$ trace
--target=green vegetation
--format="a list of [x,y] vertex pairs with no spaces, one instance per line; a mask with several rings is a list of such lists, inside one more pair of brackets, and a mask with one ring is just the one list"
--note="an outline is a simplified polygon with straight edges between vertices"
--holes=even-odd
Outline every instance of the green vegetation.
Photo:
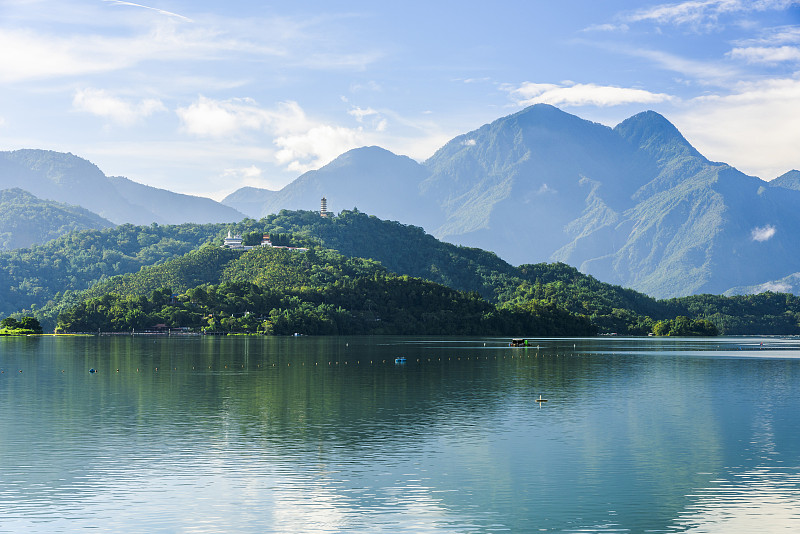
[[38,198],[20,188],[0,190],[0,250],[9,250],[41,244],[71,232],[80,230],[108,228],[114,226],[111,222],[85,209]]
[[685,316],[679,316],[672,320],[666,320],[658,321],[653,327],[653,334],[657,336],[715,336],[719,335],[718,329],[709,321],[705,319],[690,319]]
[[181,256],[197,248],[217,235],[226,226],[221,224],[186,224],[174,226],[135,226],[128,224],[105,230],[90,230],[74,232],[39,246],[0,253],[0,316],[15,313],[32,314],[46,305],[57,305],[63,301],[71,302],[74,297],[73,293],[87,289],[99,281],[113,276],[137,271],[143,267],[162,263],[167,260]]
[[660,301],[669,311],[669,318],[681,315],[696,318],[705,318],[715,325],[721,334],[726,335],[768,334],[775,335],[800,335],[800,297],[791,294],[766,292],[758,294],[727,297],[716,295],[700,295]]
[[[710,332],[700,321],[708,321],[722,334],[800,334],[800,297],[773,293],[734,297],[704,295],[659,301],[632,290],[600,282],[563,263],[511,266],[490,252],[440,242],[417,227],[386,221],[352,210],[324,219],[315,212],[282,212],[257,221],[248,218],[236,225],[122,226],[109,230],[76,232],[32,249],[0,253],[0,283],[11,289],[0,295],[0,315],[35,316],[49,332],[63,313],[62,328],[87,331],[149,328],[155,325],[278,333],[347,332],[465,332],[507,332],[512,335],[565,335],[577,331],[642,335],[685,330],[682,323],[663,328],[681,315],[696,323],[689,331]],[[267,232],[276,244],[309,247],[308,253],[260,247],[248,252],[219,248],[228,230],[254,241]],[[259,305],[223,306],[218,302],[198,303],[193,292],[218,294],[221,287],[224,294],[261,295]],[[425,302],[405,301],[397,296],[405,291],[431,295]],[[73,309],[94,310],[113,309],[89,319],[75,315]],[[154,291],[170,290],[170,306],[151,299]],[[466,313],[475,298],[486,307]],[[463,326],[453,319],[444,320],[446,309],[456,318],[463,316]],[[400,315],[400,305],[408,307],[405,318]]]
[[42,328],[38,320],[33,317],[23,317],[18,320],[13,317],[8,317],[0,321],[0,335],[17,335],[40,334],[43,332]]
[[[350,334],[482,335],[514,335],[522,332],[531,335],[592,335],[595,330],[587,319],[569,313],[553,305],[528,304],[497,307],[487,302],[476,293],[460,292],[426,280],[390,273],[377,262],[358,258],[348,258],[323,248],[304,253],[278,249],[255,249],[244,254],[206,246],[199,251],[156,267],[103,283],[86,293],[95,295],[59,315],[57,330],[66,332],[89,331],[128,331],[158,328],[184,328],[217,332],[256,332],[275,335],[299,333],[315,335]],[[174,293],[172,287],[154,287],[166,281],[183,283],[180,293]],[[187,288],[185,280],[201,281],[204,275],[206,282]],[[219,283],[208,283],[209,278],[217,278]],[[192,265],[203,265],[196,269],[186,269]]]

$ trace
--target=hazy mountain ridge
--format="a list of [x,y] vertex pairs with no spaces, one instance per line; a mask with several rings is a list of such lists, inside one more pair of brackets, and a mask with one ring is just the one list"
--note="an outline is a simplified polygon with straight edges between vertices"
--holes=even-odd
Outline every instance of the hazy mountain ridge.
[[149,224],[153,222],[163,224],[226,222],[240,221],[244,214],[210,199],[177,193],[140,184],[121,177],[109,178],[94,164],[73,154],[31,149],[0,153],[0,188],[21,188],[40,198],[83,207],[115,223]]
[[[454,243],[492,251],[513,264],[547,261],[563,261],[605,281],[630,287],[660,298],[707,292],[721,293],[733,287],[755,285],[796,272],[800,249],[790,237],[800,230],[797,208],[800,198],[792,189],[800,188],[800,179],[792,171],[773,184],[744,174],[726,164],[709,161],[665,118],[652,110],[639,113],[612,128],[585,120],[548,105],[536,105],[454,138],[421,165],[404,160],[405,171],[396,170],[400,157],[382,150],[384,191],[401,185],[417,189],[402,195],[391,195],[393,208],[402,207],[402,217],[387,213],[387,205],[362,191],[375,188],[372,171],[367,171],[358,150],[350,151],[322,169],[305,174],[277,194],[264,212],[304,204],[304,209],[316,209],[320,197],[327,196],[332,210],[356,206],[369,213],[422,225],[435,236]],[[338,191],[337,202],[331,202],[331,191]],[[415,199],[428,202],[424,211]],[[291,203],[281,204],[291,191]],[[434,217],[426,211],[434,203]]]
[[247,186],[238,189],[224,198],[220,203],[233,208],[251,218],[259,218],[264,207],[277,192],[272,190]]
[[138,183],[123,177],[107,177],[119,193],[127,200],[137,206],[146,207],[151,211],[156,212],[157,219],[153,221],[162,224],[169,224],[223,222],[234,222],[242,219],[245,215],[235,209],[208,198],[177,193],[167,190],[153,187]]
[[411,158],[397,155],[380,147],[370,146],[348,151],[320,169],[305,173],[279,191],[269,195],[256,219],[284,209],[319,210],[321,197],[326,197],[330,211],[356,208],[382,218],[427,227],[441,220],[437,205],[418,190],[418,185],[426,175],[425,168]]
[[[279,191],[243,187],[222,201],[256,218],[285,209],[318,210],[322,196],[327,198],[329,211],[357,208],[378,217],[421,226],[441,240],[491,251],[513,264],[560,260],[604,281],[630,287],[661,298],[707,292],[721,293],[735,287],[753,287],[797,272],[800,247],[792,238],[800,229],[800,172],[793,170],[771,183],[747,175],[723,163],[712,162],[699,153],[667,119],[652,111],[641,112],[611,128],[579,118],[548,105],[535,105],[452,139],[423,164],[378,147],[365,147],[348,151],[320,169],[302,175]],[[66,167],[81,168],[99,191],[108,186],[98,168],[79,158],[48,153],[44,163],[27,162],[31,175],[41,175],[68,192],[73,191]],[[152,219],[125,182],[116,179],[118,187],[108,194],[122,197],[117,213],[134,210],[138,216]],[[6,168],[31,157],[31,150],[0,154],[0,181]],[[136,191],[147,190],[149,199],[169,192],[136,184]],[[174,198],[152,203],[180,206]]]
[[0,250],[7,250],[25,248],[44,243],[73,231],[108,228],[114,226],[111,222],[90,211],[80,207],[41,199],[19,188],[0,190]]
[[770,187],[780,187],[800,191],[800,171],[796,170],[791,170],[769,182]]

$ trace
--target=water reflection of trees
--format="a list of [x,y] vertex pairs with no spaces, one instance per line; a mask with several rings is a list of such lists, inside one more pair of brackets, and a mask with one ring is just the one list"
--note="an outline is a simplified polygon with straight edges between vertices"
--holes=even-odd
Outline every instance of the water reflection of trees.
[[[65,461],[39,471],[39,482],[68,487],[94,471],[99,477],[116,467],[112,451],[122,450],[119,460],[140,469],[145,458],[180,461],[186,451],[244,449],[279,460],[283,466],[378,461],[399,450],[415,454],[449,448],[449,454],[436,457],[462,485],[486,486],[489,507],[502,507],[512,487],[527,504],[541,498],[540,508],[557,515],[566,502],[549,500],[545,492],[572,492],[573,498],[589,503],[593,492],[606,491],[623,520],[652,504],[649,526],[662,528],[687,506],[692,488],[704,487],[723,466],[746,462],[739,444],[751,441],[753,421],[763,420],[766,410],[740,398],[772,390],[770,398],[783,399],[770,407],[778,443],[797,457],[797,450],[787,445],[786,430],[792,420],[791,401],[800,383],[797,361],[756,361],[687,356],[680,348],[698,351],[714,347],[703,341],[649,340],[540,340],[538,348],[512,349],[500,340],[426,340],[417,344],[402,338],[124,338],[44,339],[23,356],[32,364],[24,381],[6,382],[5,400],[38,409],[45,424],[21,424],[4,443],[20,443],[23,433],[31,446],[22,452],[20,463],[63,447]],[[454,509],[468,505],[465,495],[456,491],[440,497]],[[529,450],[503,449],[498,441],[503,433]],[[541,409],[533,402],[541,393],[551,401]],[[408,358],[405,367],[393,364],[399,354]],[[86,372],[91,366],[101,371],[93,377]],[[482,477],[488,471],[502,476]]]

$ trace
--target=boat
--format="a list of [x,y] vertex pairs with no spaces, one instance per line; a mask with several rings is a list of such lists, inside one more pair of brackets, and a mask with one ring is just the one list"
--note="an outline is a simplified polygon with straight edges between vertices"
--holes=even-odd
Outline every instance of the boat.
[[509,346],[514,347],[524,347],[528,346],[528,340],[521,338],[513,338]]
[[405,364],[407,361],[406,357],[398,357],[396,358],[395,359],[395,363],[398,364]]
[[539,403],[544,402],[548,402],[548,399],[543,399],[541,394],[539,397],[539,399],[535,399],[535,402]]

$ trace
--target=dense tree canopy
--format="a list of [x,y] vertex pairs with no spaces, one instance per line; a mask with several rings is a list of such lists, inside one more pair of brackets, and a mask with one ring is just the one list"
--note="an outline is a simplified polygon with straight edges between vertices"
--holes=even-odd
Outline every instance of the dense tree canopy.
[[[54,328],[57,316],[86,301],[113,294],[123,299],[150,297],[153,290],[166,287],[179,296],[200,288],[238,282],[250,283],[277,295],[300,298],[305,308],[281,301],[277,307],[284,319],[273,321],[277,325],[286,324],[286,316],[313,305],[316,314],[335,315],[328,307],[334,302],[316,299],[311,296],[357,280],[391,276],[424,279],[467,294],[476,293],[494,308],[485,318],[502,315],[507,321],[520,310],[557,310],[588,319],[599,332],[644,335],[654,331],[656,323],[683,317],[711,322],[721,334],[800,334],[800,299],[792,295],[771,293],[742,297],[704,295],[659,301],[631,290],[601,282],[563,263],[511,266],[490,252],[440,242],[417,227],[381,220],[353,209],[325,219],[310,211],[283,212],[258,220],[246,219],[237,224],[121,226],[103,231],[74,232],[40,247],[0,253],[0,283],[9,290],[0,293],[0,314],[36,316],[48,330]],[[258,248],[248,252],[220,249],[228,230],[254,243],[267,233],[276,245],[310,247],[306,254],[284,249]],[[355,308],[342,305],[351,314]],[[558,331],[555,323],[548,328]]]
[[23,317],[18,320],[13,317],[8,317],[0,321],[0,335],[42,334],[43,330],[39,322],[36,318],[27,316],[28,317]]

